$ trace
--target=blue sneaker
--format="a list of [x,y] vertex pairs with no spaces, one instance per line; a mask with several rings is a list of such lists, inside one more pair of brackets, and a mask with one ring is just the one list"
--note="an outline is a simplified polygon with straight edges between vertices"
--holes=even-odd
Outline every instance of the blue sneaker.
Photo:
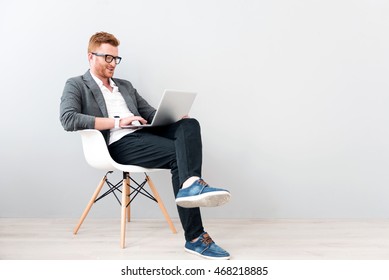
[[222,205],[228,202],[231,196],[229,191],[222,189],[210,187],[204,180],[200,179],[193,183],[189,188],[180,189],[177,195],[176,200],[177,205],[185,208],[204,207],[213,207]]
[[191,242],[187,241],[185,245],[185,251],[208,259],[213,259],[226,260],[230,258],[230,254],[226,251],[217,245],[215,243],[206,231],[198,238],[198,240],[194,242]]

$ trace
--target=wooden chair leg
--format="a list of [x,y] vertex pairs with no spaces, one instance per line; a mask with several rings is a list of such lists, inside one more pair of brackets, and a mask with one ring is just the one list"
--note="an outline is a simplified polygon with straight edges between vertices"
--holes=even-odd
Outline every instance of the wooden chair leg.
[[100,192],[107,178],[106,175],[105,175],[100,182],[88,204],[85,209],[81,217],[80,216],[79,222],[76,226],[73,231],[73,234],[77,234],[78,231],[82,224],[89,212],[96,199]]
[[173,234],[177,233],[177,231],[165,207],[161,198],[158,193],[156,188],[150,177],[147,175],[146,174],[146,179],[149,185],[154,197],[155,197],[162,212],[165,218],[168,223],[171,230]]
[[126,226],[126,206],[128,190],[128,186],[127,184],[129,175],[128,172],[123,172],[123,184],[122,191],[121,210],[121,248],[125,249],[125,244]]
[[130,222],[131,220],[131,205],[129,204],[130,200],[131,191],[130,184],[130,178],[128,175],[127,180],[127,185],[128,191],[127,189],[128,193],[126,202],[127,208],[127,222]]

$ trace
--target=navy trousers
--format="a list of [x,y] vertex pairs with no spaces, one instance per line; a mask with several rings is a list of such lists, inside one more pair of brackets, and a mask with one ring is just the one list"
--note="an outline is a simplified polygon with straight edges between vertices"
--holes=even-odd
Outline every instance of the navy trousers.
[[[170,169],[172,176],[172,182],[175,198],[184,181],[192,176],[196,176],[201,177],[202,155],[202,146],[200,125],[196,119],[187,118],[170,125],[150,128],[145,128],[129,134],[108,146],[109,151],[113,159],[117,162],[122,164],[137,165],[148,168],[157,168]],[[200,208],[184,208],[177,206],[181,223],[185,233],[185,239],[188,241],[198,237],[204,230],[202,223]]]

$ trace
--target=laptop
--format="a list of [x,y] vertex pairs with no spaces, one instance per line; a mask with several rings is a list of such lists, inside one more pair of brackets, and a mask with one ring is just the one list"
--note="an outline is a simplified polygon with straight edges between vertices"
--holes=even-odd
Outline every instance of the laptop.
[[197,93],[188,91],[170,90],[166,89],[164,92],[154,117],[152,123],[148,124],[133,124],[125,126],[122,126],[122,128],[133,128],[150,127],[167,125],[179,121],[183,117],[189,114],[192,105]]

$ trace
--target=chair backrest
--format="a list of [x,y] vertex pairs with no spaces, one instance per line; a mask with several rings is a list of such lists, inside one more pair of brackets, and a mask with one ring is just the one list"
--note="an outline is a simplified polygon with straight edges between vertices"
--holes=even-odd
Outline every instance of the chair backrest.
[[80,130],[79,132],[81,135],[83,150],[85,158],[89,165],[93,167],[98,169],[109,170],[114,170],[115,168],[112,163],[112,159],[110,155],[105,141],[103,136],[99,130],[93,129],[86,129],[84,130]]

